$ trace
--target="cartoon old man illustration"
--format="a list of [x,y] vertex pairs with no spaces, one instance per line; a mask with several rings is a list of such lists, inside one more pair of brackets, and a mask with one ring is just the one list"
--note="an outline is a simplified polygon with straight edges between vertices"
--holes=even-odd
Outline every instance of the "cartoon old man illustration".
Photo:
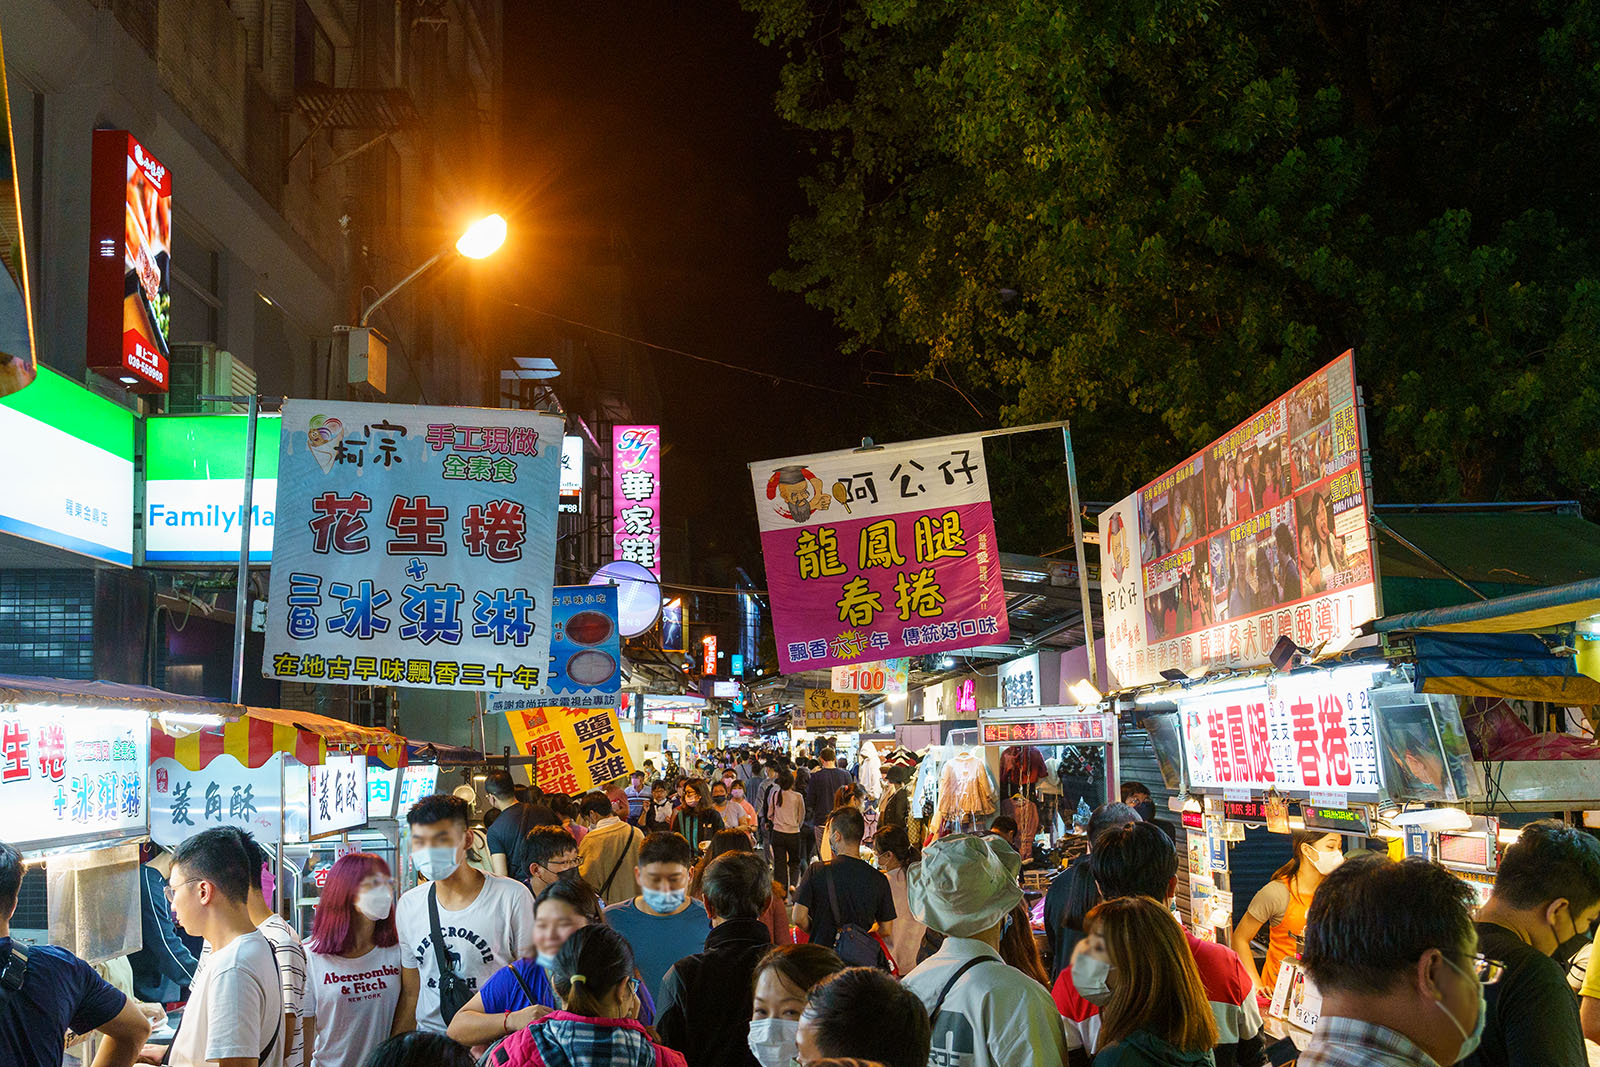
[[776,509],[779,514],[797,523],[807,522],[814,512],[827,509],[831,501],[817,476],[804,466],[791,465],[776,469],[768,481],[766,495],[769,500],[781,497],[782,504]]

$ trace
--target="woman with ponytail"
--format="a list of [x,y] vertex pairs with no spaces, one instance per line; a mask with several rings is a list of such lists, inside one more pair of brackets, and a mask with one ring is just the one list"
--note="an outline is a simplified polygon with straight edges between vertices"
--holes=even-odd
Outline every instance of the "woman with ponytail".
[[918,963],[918,953],[927,927],[913,917],[909,901],[907,875],[909,868],[920,860],[920,853],[911,843],[906,829],[901,825],[890,824],[878,827],[873,844],[878,866],[890,883],[897,918],[891,933],[889,949],[898,972],[902,976],[910,972]]
[[686,1067],[684,1056],[655,1042],[650,1032],[636,1020],[640,1006],[633,954],[626,940],[610,926],[590,925],[575,930],[557,952],[550,976],[565,1008],[547,1014],[506,1039],[488,1055],[491,1067],[547,1067],[551,1064],[570,1064],[574,1067]]

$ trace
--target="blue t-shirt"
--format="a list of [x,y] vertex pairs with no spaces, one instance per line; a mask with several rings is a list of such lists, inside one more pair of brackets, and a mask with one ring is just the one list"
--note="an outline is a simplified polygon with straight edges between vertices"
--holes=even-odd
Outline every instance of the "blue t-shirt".
[[[532,960],[520,959],[513,964],[498,971],[478,990],[486,1014],[490,1015],[521,1011],[531,1006],[524,990],[517,980],[517,974],[534,994],[538,1005],[559,1009],[561,1005],[545,969]],[[647,988],[642,985],[639,992],[640,1010],[637,1020],[644,1025],[654,1025],[654,1002]],[[516,975],[511,972],[516,967]]]
[[653,1000],[659,1001],[662,982],[666,973],[679,959],[701,952],[711,928],[709,914],[701,903],[693,900],[684,911],[672,916],[657,916],[648,914],[638,907],[636,898],[608,907],[605,914],[607,923],[628,941],[633,950],[638,971]]
[[[58,1067],[64,1054],[66,1030],[86,1035],[119,1015],[127,998],[97,975],[88,964],[65,950],[51,946],[28,946],[29,961],[22,990],[8,996],[0,993],[0,1063],[22,1067]],[[0,959],[10,954],[11,939],[0,937]]]

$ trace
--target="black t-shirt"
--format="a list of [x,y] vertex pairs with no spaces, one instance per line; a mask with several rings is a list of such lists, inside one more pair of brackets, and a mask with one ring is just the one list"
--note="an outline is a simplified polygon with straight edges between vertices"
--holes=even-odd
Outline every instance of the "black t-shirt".
[[1564,969],[1555,960],[1522,941],[1515,933],[1494,923],[1477,922],[1480,954],[1506,967],[1499,981],[1485,988],[1488,1008],[1486,1027],[1479,1050],[1461,1063],[1475,1067],[1588,1067],[1577,998],[1567,983]]
[[[62,1059],[67,1029],[82,1035],[108,1023],[120,1013],[127,998],[97,975],[89,965],[67,951],[51,946],[28,947],[29,958],[26,976],[20,992],[0,997],[0,1063],[11,1065],[58,1065]],[[0,937],[0,958],[10,954],[10,939]]]
[[509,864],[516,851],[516,846],[528,831],[538,826],[561,826],[560,821],[547,806],[519,802],[503,810],[486,834],[490,853],[507,856]]
[[795,902],[808,908],[811,923],[810,938],[812,942],[827,947],[834,945],[838,933],[828,890],[831,881],[838,900],[839,922],[855,924],[869,930],[875,923],[891,921],[897,917],[891,888],[886,876],[864,861],[850,856],[839,856],[829,863],[813,863],[795,892]]

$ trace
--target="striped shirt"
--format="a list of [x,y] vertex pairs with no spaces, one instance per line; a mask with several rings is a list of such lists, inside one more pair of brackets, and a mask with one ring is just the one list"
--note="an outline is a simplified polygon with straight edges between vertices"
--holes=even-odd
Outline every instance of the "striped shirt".
[[1436,1061],[1403,1034],[1383,1026],[1355,1019],[1322,1015],[1306,1049],[1297,1059],[1297,1067],[1439,1067]]

